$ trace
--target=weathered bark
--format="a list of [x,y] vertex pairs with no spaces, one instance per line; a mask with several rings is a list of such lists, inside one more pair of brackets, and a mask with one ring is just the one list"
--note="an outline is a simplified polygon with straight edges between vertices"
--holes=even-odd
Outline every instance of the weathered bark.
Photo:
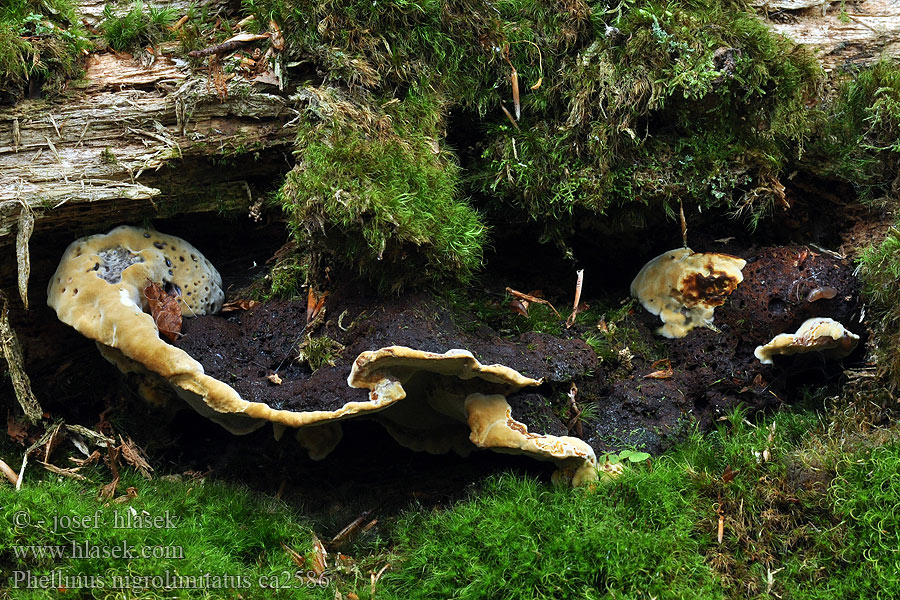
[[[211,14],[226,10],[232,6],[240,3],[233,0],[202,0],[198,2],[190,0],[150,0],[143,2],[145,6],[157,8],[162,7],[172,8],[177,11],[184,12],[193,4],[203,7]],[[79,5],[79,13],[87,24],[93,27],[101,23],[103,13],[106,6],[111,4],[115,13],[119,14],[128,10],[130,6],[123,3],[121,7],[106,0],[80,0]]]
[[826,70],[871,64],[879,60],[882,56],[895,59],[900,58],[900,0],[866,0],[856,4],[808,0],[757,0],[754,4],[761,12],[767,14],[767,21],[771,28],[800,44],[818,51],[818,55]]
[[272,92],[276,88],[245,82],[230,81],[228,98],[223,101],[201,73],[190,75],[184,62],[161,56],[147,68],[128,56],[98,54],[90,57],[83,87],[64,102],[26,101],[0,110],[0,245],[14,241],[15,225],[24,202],[36,213],[36,230],[120,221],[125,213],[128,219],[169,216],[176,213],[245,208],[254,202],[244,169],[221,169],[209,160],[290,146],[291,133],[284,125],[292,115],[284,98]]

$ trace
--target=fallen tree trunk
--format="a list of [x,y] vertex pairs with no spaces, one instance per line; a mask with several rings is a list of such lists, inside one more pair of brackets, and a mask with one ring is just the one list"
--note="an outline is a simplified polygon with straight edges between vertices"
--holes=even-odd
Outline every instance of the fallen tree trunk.
[[243,81],[230,81],[227,99],[222,99],[201,74],[190,74],[185,62],[161,56],[146,68],[128,55],[99,54],[90,56],[82,88],[65,101],[27,100],[0,111],[0,245],[10,244],[15,238],[15,224],[25,204],[35,212],[37,230],[105,224],[145,217],[165,217],[180,213],[245,209],[255,201],[248,179],[254,176],[270,177],[286,169],[286,164],[250,166],[235,169],[218,169],[216,161],[274,149],[288,150],[293,137],[284,124],[294,115],[275,88]]
[[753,3],[764,16],[772,29],[802,45],[817,51],[824,68],[828,70],[867,65],[877,61],[882,57],[900,59],[900,0],[866,0],[860,3],[824,2],[820,0],[759,0]]

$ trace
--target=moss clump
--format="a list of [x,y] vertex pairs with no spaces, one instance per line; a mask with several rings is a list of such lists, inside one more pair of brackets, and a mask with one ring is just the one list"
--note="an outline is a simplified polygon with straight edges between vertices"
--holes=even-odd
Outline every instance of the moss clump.
[[405,283],[423,282],[447,277],[465,279],[480,265],[485,229],[478,215],[458,192],[458,169],[453,154],[441,146],[440,122],[424,123],[416,113],[427,100],[413,97],[375,110],[332,88],[306,89],[309,104],[305,120],[300,126],[297,141],[298,164],[287,176],[278,198],[289,214],[295,237],[319,261],[351,265],[386,289],[397,289]]
[[498,119],[485,127],[488,138],[472,183],[483,193],[500,196],[505,204],[522,207],[529,218],[544,221],[546,238],[565,240],[577,214],[599,214],[614,222],[643,219],[654,212],[674,213],[680,200],[703,209],[715,207],[748,215],[754,223],[784,198],[779,178],[788,164],[798,156],[812,131],[811,111],[805,105],[814,97],[822,76],[813,56],[772,33],[742,2],[623,2],[609,12],[592,3],[590,26],[578,37],[574,48],[559,58],[558,73],[523,102],[523,118],[517,127]]
[[176,18],[176,13],[174,9],[165,7],[146,7],[141,0],[136,0],[126,12],[117,11],[110,3],[105,6],[103,14],[104,19],[100,26],[104,36],[110,46],[114,49],[120,51],[134,50],[146,44],[155,44],[173,36],[167,28]]
[[[314,2],[310,0],[243,0],[259,25],[275,18],[287,39],[286,60],[313,66],[320,82],[352,93],[366,111],[391,120],[388,136],[345,124],[329,113],[315,125],[302,125],[297,149],[301,164],[288,179],[282,194],[305,241],[327,239],[335,230],[350,227],[346,254],[383,269],[409,251],[390,252],[390,240],[426,255],[423,262],[435,278],[469,273],[483,238],[472,226],[468,237],[452,239],[437,227],[413,227],[405,212],[416,213],[419,221],[440,222],[445,216],[434,209],[462,206],[461,196],[472,196],[494,227],[515,227],[526,221],[539,221],[547,238],[562,243],[585,214],[607,223],[671,212],[679,200],[749,215],[753,223],[784,199],[780,178],[803,150],[813,130],[811,103],[823,79],[815,57],[772,33],[742,1],[630,0],[611,8],[605,3],[578,0],[507,0],[488,4],[472,1]],[[457,117],[453,135],[467,145],[462,173],[442,141],[450,113]],[[445,174],[437,185],[412,185],[412,176],[397,177],[399,166],[421,180],[427,169]],[[522,116],[513,126],[503,109],[514,112],[511,73],[516,69]],[[339,200],[351,188],[376,201]],[[439,255],[452,258],[449,267],[436,269]],[[364,204],[378,218],[358,219]],[[363,177],[345,162],[361,161]]]
[[[0,489],[0,502],[5,507],[0,517],[0,564],[4,569],[3,590],[15,598],[50,599],[66,593],[79,598],[101,598],[132,593],[146,599],[232,597],[259,599],[271,597],[275,587],[279,598],[333,598],[327,577],[320,582],[296,565],[286,547],[304,555],[311,549],[312,533],[302,518],[283,502],[254,493],[233,483],[175,478],[147,481],[132,471],[124,472],[118,490],[134,489],[138,495],[126,503],[97,501],[97,487],[109,481],[107,474],[87,473],[97,484],[42,476],[33,470],[20,492],[5,484]],[[37,578],[57,574],[52,585],[26,582],[24,571]]]
[[900,122],[900,68],[895,61],[884,60],[855,73],[841,76],[837,83],[835,92],[825,110],[827,116],[810,154],[810,166],[824,175],[831,176],[853,183],[862,199],[873,200],[883,195],[890,195],[895,198],[900,197]]
[[60,91],[66,79],[77,76],[81,71],[79,57],[90,45],[78,20],[72,0],[9,0],[0,5],[0,78],[4,83],[0,91],[0,103],[18,101],[28,94],[34,96],[40,94],[42,89],[51,93]]
[[883,243],[868,247],[858,257],[859,273],[863,283],[863,294],[869,302],[870,319],[875,335],[874,350],[878,365],[894,387],[900,386],[900,301],[900,228],[894,225]]
[[336,360],[343,351],[345,347],[334,339],[327,336],[314,337],[309,334],[304,341],[298,346],[296,360],[299,362],[306,362],[314,372],[325,366],[334,366]]

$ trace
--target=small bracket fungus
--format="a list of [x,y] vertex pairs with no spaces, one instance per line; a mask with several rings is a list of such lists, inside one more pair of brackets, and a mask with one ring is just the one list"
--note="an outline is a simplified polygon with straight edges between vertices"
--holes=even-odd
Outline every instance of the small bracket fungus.
[[743,280],[741,271],[746,264],[745,260],[729,255],[717,253],[696,253],[688,248],[680,248],[662,254],[648,262],[640,271],[631,284],[631,295],[639,300],[644,308],[651,313],[660,317],[664,324],[657,332],[668,338],[682,338],[697,325],[712,328],[715,307],[721,306]]
[[842,324],[830,318],[819,318],[807,319],[794,334],[780,334],[774,337],[768,344],[757,347],[754,353],[762,364],[773,364],[773,356],[778,355],[788,355],[818,351],[833,359],[839,359],[848,356],[857,346],[860,337],[845,329]]

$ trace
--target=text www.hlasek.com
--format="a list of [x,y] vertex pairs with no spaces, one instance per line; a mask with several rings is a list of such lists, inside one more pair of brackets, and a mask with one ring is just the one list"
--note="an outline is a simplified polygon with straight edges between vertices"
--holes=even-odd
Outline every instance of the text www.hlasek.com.
[[68,574],[60,570],[39,574],[35,574],[28,570],[13,571],[9,581],[13,589],[56,589],[60,590],[91,589],[145,590],[156,589],[248,589],[254,586],[271,589],[290,589],[318,587],[327,587],[331,581],[326,573],[318,574],[314,572],[284,571],[275,574],[258,576],[256,580],[246,575],[213,574],[185,575],[167,570],[161,575],[135,575],[131,574],[106,576],[100,575]]

